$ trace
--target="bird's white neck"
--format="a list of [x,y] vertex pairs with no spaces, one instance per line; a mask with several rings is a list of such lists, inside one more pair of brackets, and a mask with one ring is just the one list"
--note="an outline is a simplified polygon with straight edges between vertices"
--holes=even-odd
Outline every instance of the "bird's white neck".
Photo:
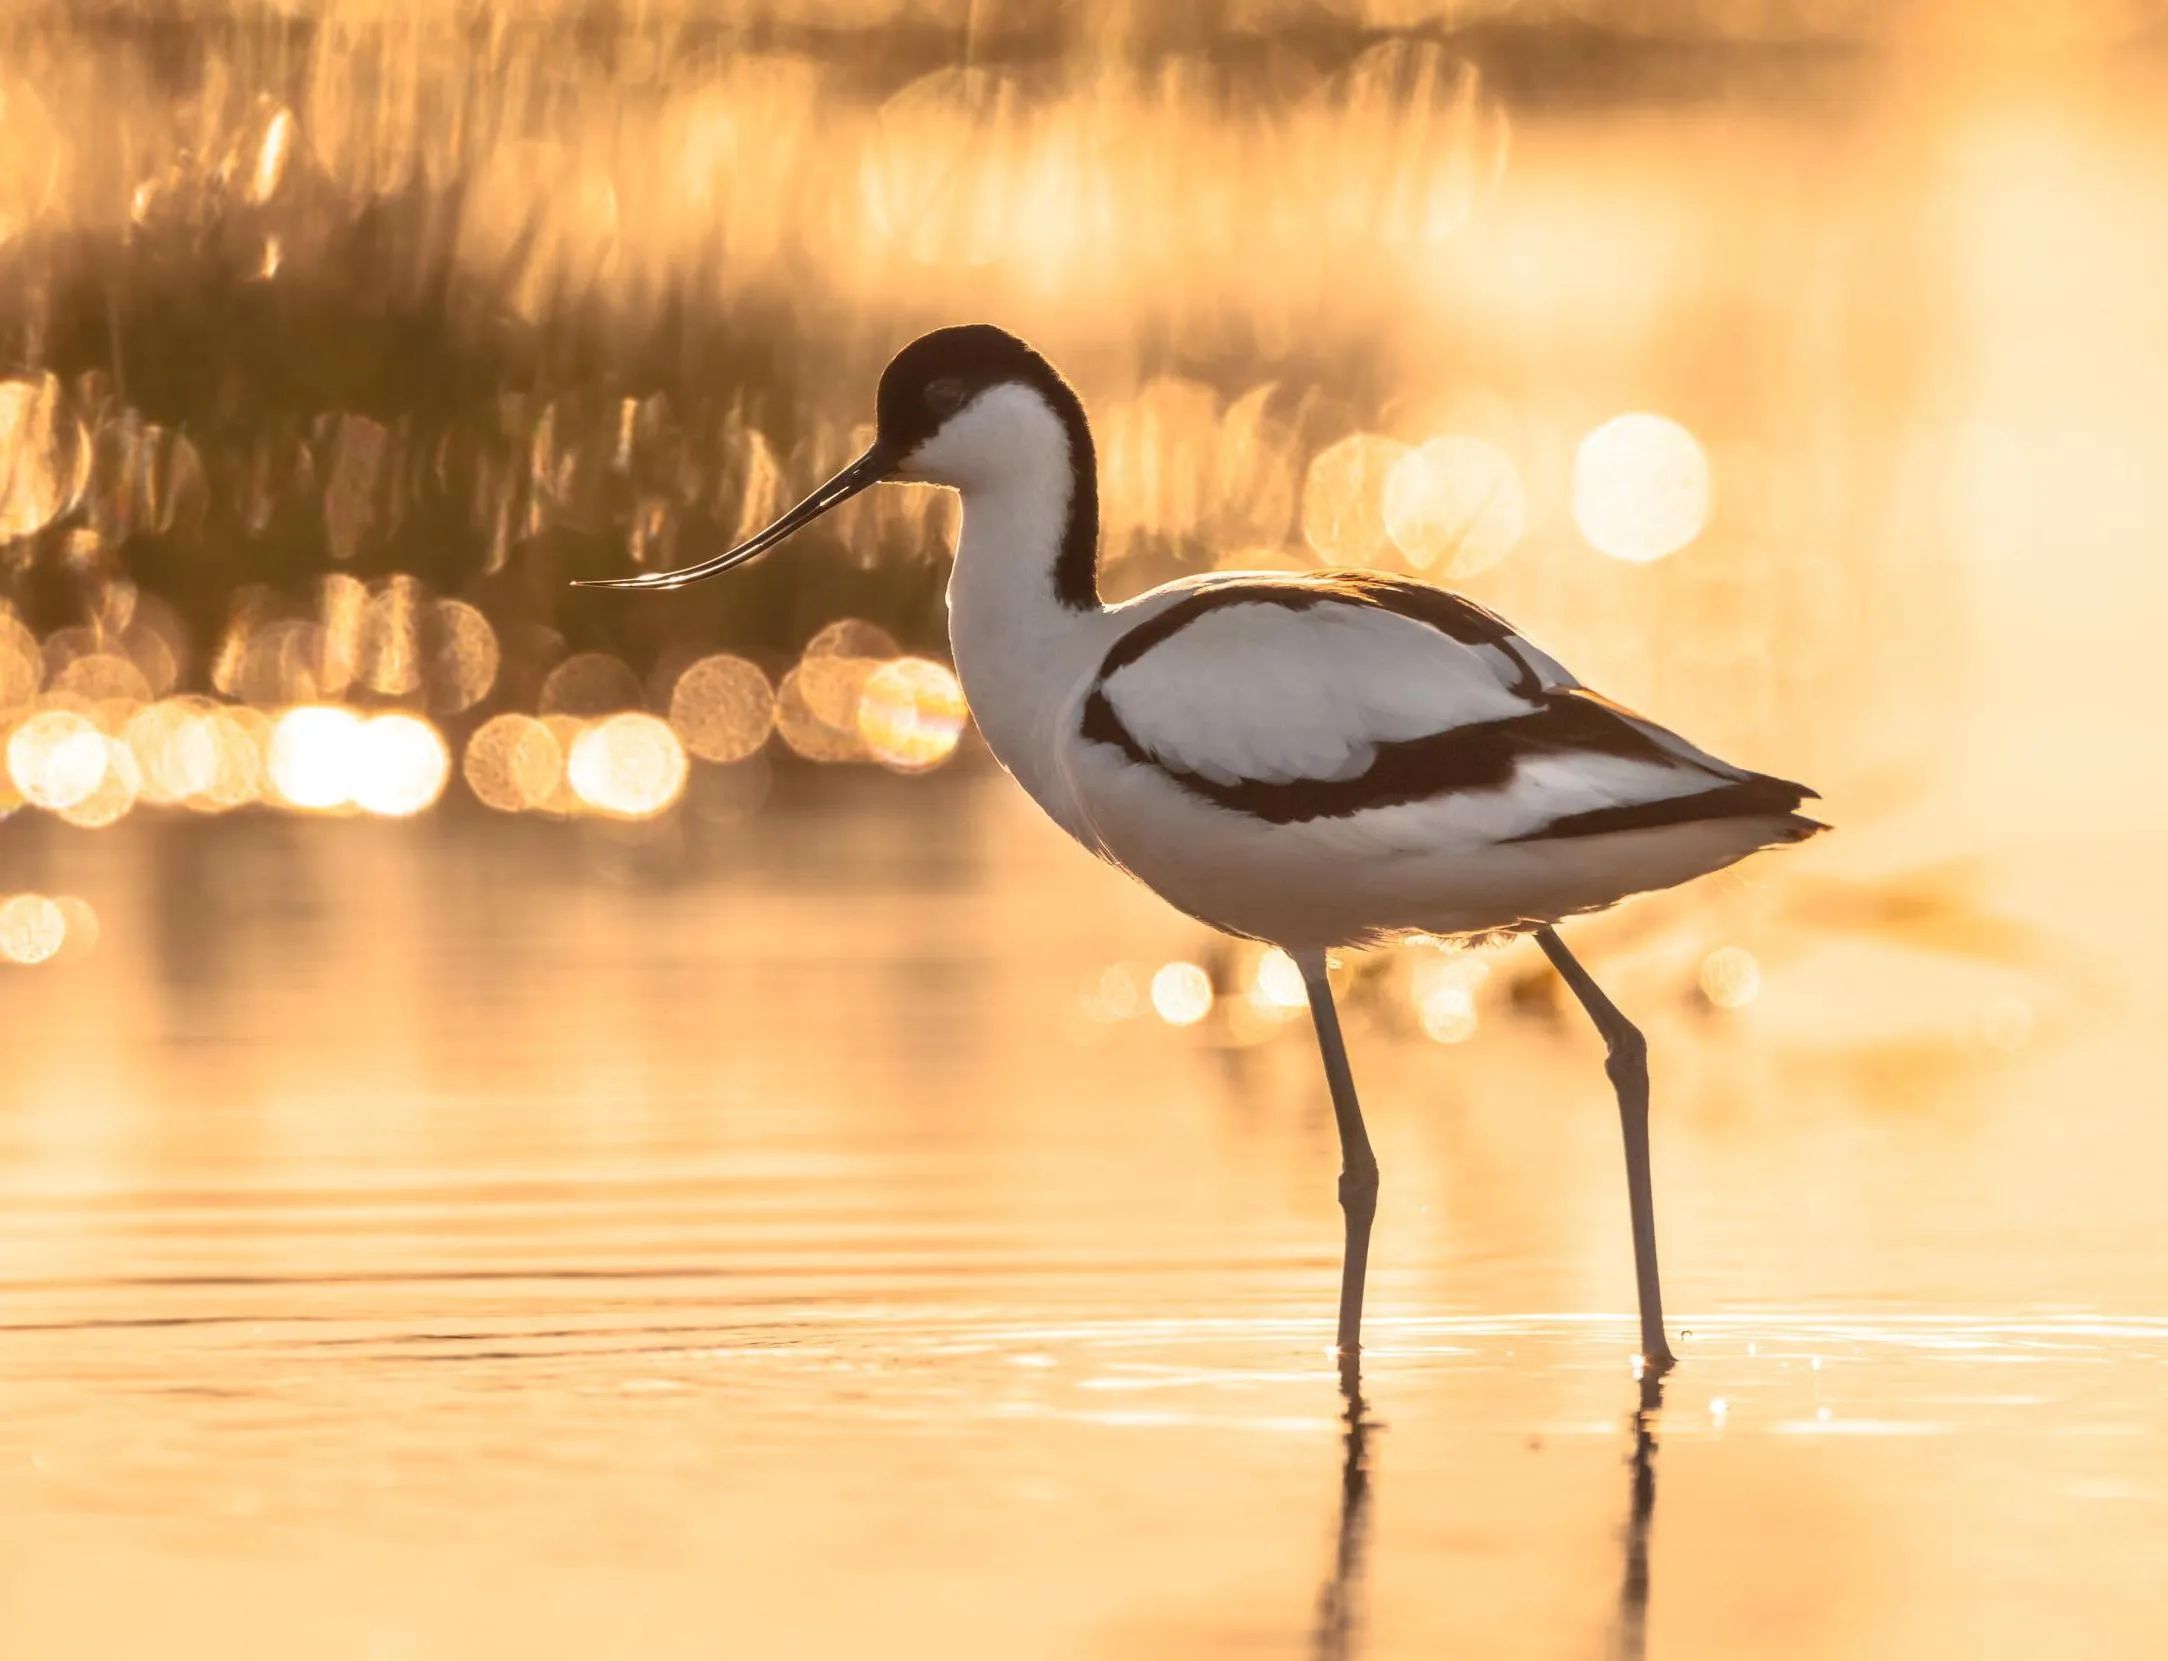
[[1064,828],[1083,834],[1052,759],[1058,752],[1054,729],[1068,697],[1104,651],[1105,616],[1080,560],[1096,555],[1095,471],[1080,411],[1066,417],[1029,388],[999,387],[981,396],[956,433],[938,437],[940,473],[962,491],[962,525],[948,595],[951,643],[959,676],[979,727],[997,758]]

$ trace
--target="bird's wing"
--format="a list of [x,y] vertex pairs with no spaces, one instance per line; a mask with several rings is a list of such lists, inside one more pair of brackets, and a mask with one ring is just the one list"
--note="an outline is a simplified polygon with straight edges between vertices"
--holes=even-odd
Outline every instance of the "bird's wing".
[[1544,835],[1552,823],[1582,822],[1586,835],[1653,802],[1727,791],[1717,812],[1789,811],[1806,792],[1731,766],[1592,692],[1493,614],[1441,590],[1366,573],[1299,579],[1253,579],[1201,584],[1146,616],[1111,648],[1082,707],[1083,737],[1113,745],[1207,801],[1276,822],[1341,817],[1449,797],[1489,792],[1490,835],[1516,838]]

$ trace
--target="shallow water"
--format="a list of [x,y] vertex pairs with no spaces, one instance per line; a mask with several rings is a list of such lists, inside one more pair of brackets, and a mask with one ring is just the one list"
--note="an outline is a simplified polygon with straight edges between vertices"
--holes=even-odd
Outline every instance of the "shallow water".
[[1584,930],[1591,957],[1653,1030],[1662,1236],[1684,1363],[1641,1413],[1616,1136],[1594,1041],[1554,1008],[1508,1009],[1451,1049],[1353,1023],[1386,1177],[1362,1431],[1352,1451],[1325,1348],[1337,1254],[1330,1119],[1301,1024],[1248,1047],[1154,1022],[1079,1023],[1080,964],[1196,950],[1196,934],[1046,832],[998,776],[972,770],[931,789],[856,780],[684,851],[673,880],[609,881],[617,851],[557,826],[512,849],[461,816],[416,826],[240,824],[247,879],[186,880],[196,826],[147,824],[68,842],[11,825],[13,854],[102,905],[109,934],[90,963],[10,983],[0,1256],[1,1629],[21,1653],[412,1657],[511,1655],[1695,1655],[2152,1654],[2168,1630],[2155,1593],[2168,1558],[2168,1335],[2154,1197],[2155,1104],[2100,1084],[2153,1045],[2141,1024],[2091,1019],[2012,1049],[1844,1032],[1873,1008],[1817,987],[1810,949],[1743,1012],[1701,1014],[1636,968],[1659,905]]
[[[208,650],[237,576],[415,569],[494,606],[510,663],[597,641],[641,664],[672,643],[794,653],[834,611],[878,601],[931,628],[938,560],[886,591],[850,563],[771,565],[667,614],[575,609],[557,564],[627,557],[604,498],[625,365],[597,348],[586,428],[487,383],[507,318],[549,343],[675,338],[670,283],[707,297],[657,376],[700,444],[734,442],[670,558],[726,535],[758,493],[813,483],[892,341],[965,308],[1024,328],[1075,372],[1106,438],[1112,588],[1218,562],[1370,556],[1307,527],[1311,450],[1370,432],[1494,440],[1526,480],[1526,541],[1469,583],[1597,684],[1723,751],[1819,785],[1837,836],[1570,930],[1593,970],[1652,1038],[1659,1228],[1680,1367],[1656,1394],[1635,1379],[1622,1162],[1597,1043],[1522,946],[1497,954],[1465,1043],[1431,1043],[1409,1015],[1406,960],[1349,967],[1348,1030],[1384,1172],[1364,1399],[1350,1422],[1325,1354],[1338,1261],[1334,1131],[1303,1022],[1221,1015],[1179,1031],[1104,994],[1220,949],[1049,830],[974,748],[923,780],[777,763],[766,806],[744,777],[645,830],[489,816],[460,795],[413,823],[142,812],[94,833],[24,810],[0,824],[6,886],[83,896],[104,925],[91,956],[0,977],[0,1645],[38,1658],[1159,1657],[2156,1657],[2168,1643],[2168,1302],[2161,774],[2168,317],[2159,85],[2143,43],[2047,50],[2011,8],[1908,8],[1857,52],[1475,38],[1496,104],[1427,47],[1296,29],[1300,62],[1108,38],[963,73],[932,34],[793,35],[749,53],[678,35],[608,58],[606,7],[567,29],[375,29],[361,5],[331,30],[138,31],[32,24],[8,111],[75,163],[0,182],[0,231],[44,213],[64,275],[87,226],[99,326],[53,336],[56,373],[121,371],[155,419],[197,432],[222,490],[254,436],[210,362],[234,340],[167,311],[158,236],[197,258],[199,186],[235,155],[270,168],[267,243],[219,253],[239,289],[285,273],[304,296],[231,357],[275,370],[354,327],[333,300],[378,278],[310,224],[360,222],[499,305],[400,347],[421,388],[479,393],[422,414],[509,458],[455,515],[371,544],[365,491],[304,500],[286,554],[213,515],[199,544],[127,486],[85,523],[101,567],[198,600]],[[1572,503],[1575,444],[1620,411],[1657,409],[1699,435],[1716,491],[1703,534],[1659,564],[1604,559]],[[311,185],[284,198],[259,93],[297,108]],[[1717,949],[1750,951],[1760,994],[1723,1009],[1696,988]],[[446,244],[425,190],[377,224],[412,163],[468,217]],[[720,376],[777,311],[808,349]],[[46,288],[26,281],[10,350],[39,366]],[[776,444],[723,411],[722,386],[768,388]],[[75,568],[59,519],[8,580]]]

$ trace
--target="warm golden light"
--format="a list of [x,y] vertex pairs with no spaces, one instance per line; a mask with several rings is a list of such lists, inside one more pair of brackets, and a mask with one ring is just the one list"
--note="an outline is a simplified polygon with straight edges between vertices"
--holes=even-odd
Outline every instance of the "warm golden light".
[[2013,1053],[2023,1048],[2032,1036],[2035,1023],[2034,1008],[2026,998],[2013,993],[2000,995],[1990,1000],[1979,1013],[1978,1031],[1982,1041],[1992,1049],[2006,1053]]
[[37,638],[9,611],[0,607],[0,713],[21,708],[33,702],[46,670]]
[[107,737],[87,716],[67,709],[47,709],[31,716],[8,737],[7,754],[8,775],[27,802],[53,811],[65,810],[89,799],[104,781],[109,757]]
[[142,798],[155,804],[174,804],[211,791],[218,775],[219,747],[211,716],[186,701],[175,699],[149,704],[132,716],[123,733],[140,773]]
[[857,711],[857,728],[875,759],[899,772],[921,772],[942,764],[955,750],[969,715],[962,690],[952,670],[929,659],[905,657],[886,662],[866,678]]
[[550,802],[563,784],[564,757],[556,736],[540,721],[524,714],[508,713],[491,718],[469,738],[463,761],[463,776],[477,799],[498,812],[513,813],[539,808]]
[[1284,951],[1276,947],[1266,949],[1255,958],[1252,968],[1250,987],[1250,999],[1262,1012],[1286,1018],[1301,1012],[1307,1005],[1307,992],[1298,964]]
[[1003,252],[1018,153],[1026,143],[1024,103],[1014,80],[981,68],[944,68],[921,77],[894,94],[880,110],[860,175],[862,196],[869,222],[914,260],[929,264],[983,265]]
[[185,806],[198,811],[219,814],[261,800],[267,785],[267,758],[273,726],[260,710],[237,708],[214,708],[202,716],[202,730],[208,735],[215,757],[211,780],[203,789],[185,798]]
[[867,658],[808,658],[786,673],[776,691],[775,720],[777,733],[794,753],[814,762],[864,761],[867,751],[857,726],[857,704],[876,664]]
[[702,760],[724,764],[741,761],[760,750],[773,730],[776,717],[775,692],[764,671],[746,659],[728,654],[716,654],[697,660],[680,675],[671,693],[669,720],[688,752]]
[[1154,973],[1150,986],[1150,997],[1154,1009],[1167,1024],[1181,1027],[1191,1026],[1201,1021],[1210,1013],[1214,1000],[1212,985],[1204,969],[1191,962],[1175,961],[1164,964]]
[[1384,501],[1387,481],[1409,452],[1409,446],[1376,434],[1354,434],[1321,451],[1310,463],[1303,492],[1301,520],[1305,539],[1323,561],[1336,565],[1379,566],[1394,563],[1395,546],[1386,522]]
[[883,660],[898,655],[898,642],[886,629],[859,618],[845,617],[830,622],[817,631],[804,648],[802,655],[807,660],[831,657]]
[[352,800],[366,812],[385,817],[407,817],[433,806],[442,794],[450,774],[450,752],[441,734],[427,721],[404,712],[375,715],[364,723],[350,753],[353,761]]
[[493,688],[501,665],[501,648],[492,624],[478,608],[460,600],[439,600],[430,613],[432,639],[426,660],[424,679],[430,710],[447,715],[465,711],[483,700]]
[[111,651],[93,651],[71,659],[52,679],[52,688],[95,702],[120,699],[141,703],[151,700],[152,689],[143,671],[126,656]]
[[1403,456],[1393,467],[1384,486],[1383,515],[1389,536],[1411,564],[1436,577],[1465,577],[1497,565],[1518,545],[1525,531],[1527,511],[1524,487],[1512,458],[1496,444],[1477,437],[1450,435],[1430,440]]
[[412,577],[395,573],[369,594],[361,610],[354,660],[357,677],[369,689],[388,696],[403,696],[419,690],[422,680],[421,630],[423,613],[429,602],[422,584]]
[[96,911],[86,900],[71,894],[53,897],[53,903],[60,914],[65,927],[61,947],[54,955],[53,962],[73,962],[89,956],[99,941],[101,930]]
[[572,746],[565,771],[573,793],[588,807],[621,818],[648,818],[673,806],[685,787],[689,764],[685,752],[671,726],[654,716],[634,713],[611,717],[582,732]]
[[88,829],[102,828],[117,822],[133,809],[142,785],[141,771],[131,748],[123,739],[100,732],[105,764],[97,786],[83,797],[56,810],[67,823]]
[[1095,1020],[1112,1022],[1131,1019],[1139,1013],[1142,1004],[1135,976],[1126,965],[1115,964],[1105,967],[1092,981],[1083,998],[1085,1012]]
[[1654,414],[1633,413],[1620,416],[1589,433],[1577,451],[1571,482],[1572,511],[1576,525],[1596,549],[1615,558],[1636,563],[1655,561],[1686,546],[1704,530],[1711,509],[1711,486],[1707,458],[1693,435],[1677,423]]
[[47,961],[62,949],[67,936],[67,915],[55,901],[40,894],[17,894],[0,903],[0,958],[26,966]]
[[1479,1023],[1475,991],[1490,975],[1489,965],[1482,957],[1464,953],[1441,953],[1430,947],[1415,947],[1410,993],[1417,1018],[1427,1036],[1443,1044],[1459,1044],[1475,1036]]
[[1329,91],[1326,106],[1336,118],[1328,129],[1342,144],[1338,157],[1328,150],[1313,159],[1339,170],[1325,182],[1339,191],[1332,209],[1347,233],[1388,245],[1440,245],[1459,233],[1499,181],[1506,164],[1511,127],[1503,103],[1484,84],[1477,65],[1432,39],[1391,38],[1371,47],[1339,73]]
[[363,720],[355,711],[338,706],[300,706],[278,716],[272,732],[268,755],[269,780],[285,804],[308,811],[330,811],[351,803]]
[[639,709],[644,701],[639,679],[621,659],[607,653],[591,652],[569,657],[552,670],[542,685],[538,712],[544,715],[567,715],[588,719]]
[[1457,1044],[1473,1037],[1479,1025],[1472,992],[1460,986],[1440,986],[1420,999],[1417,1005],[1419,1020],[1426,1034],[1440,1043]]
[[258,204],[269,202],[278,192],[285,176],[296,130],[296,122],[291,112],[282,107],[275,110],[264,124],[264,130],[249,177],[247,192],[249,200]]
[[73,418],[65,412],[60,382],[50,374],[35,378],[0,381],[0,542],[26,537],[45,527],[72,505],[83,488],[83,454],[87,447]]
[[1752,953],[1742,947],[1726,946],[1710,952],[1701,963],[1698,977],[1701,990],[1711,1004],[1726,1009],[1742,1007],[1756,998],[1761,986],[1760,966]]

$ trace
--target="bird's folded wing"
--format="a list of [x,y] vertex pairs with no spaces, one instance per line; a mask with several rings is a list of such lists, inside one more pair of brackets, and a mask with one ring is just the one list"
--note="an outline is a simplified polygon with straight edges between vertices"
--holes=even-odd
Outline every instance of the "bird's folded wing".
[[[1411,741],[1457,727],[1525,715],[1535,707],[1522,667],[1479,643],[1458,640],[1419,619],[1368,603],[1326,600],[1295,604],[1278,598],[1223,601],[1203,608],[1133,655],[1111,654],[1099,688],[1125,731],[1163,767],[1223,785],[1350,779],[1370,769],[1380,745]],[[1284,593],[1306,599],[1308,591],[1290,586]]]
[[1218,806],[1279,823],[1366,815],[1458,800],[1469,831],[1510,840],[1631,828],[1648,803],[1679,803],[1653,812],[1656,821],[1711,814],[1788,812],[1806,791],[1721,762],[1675,734],[1592,693],[1491,614],[1436,589],[1375,577],[1199,588],[1142,623],[1112,649],[1083,708],[1083,737],[1112,745]]

